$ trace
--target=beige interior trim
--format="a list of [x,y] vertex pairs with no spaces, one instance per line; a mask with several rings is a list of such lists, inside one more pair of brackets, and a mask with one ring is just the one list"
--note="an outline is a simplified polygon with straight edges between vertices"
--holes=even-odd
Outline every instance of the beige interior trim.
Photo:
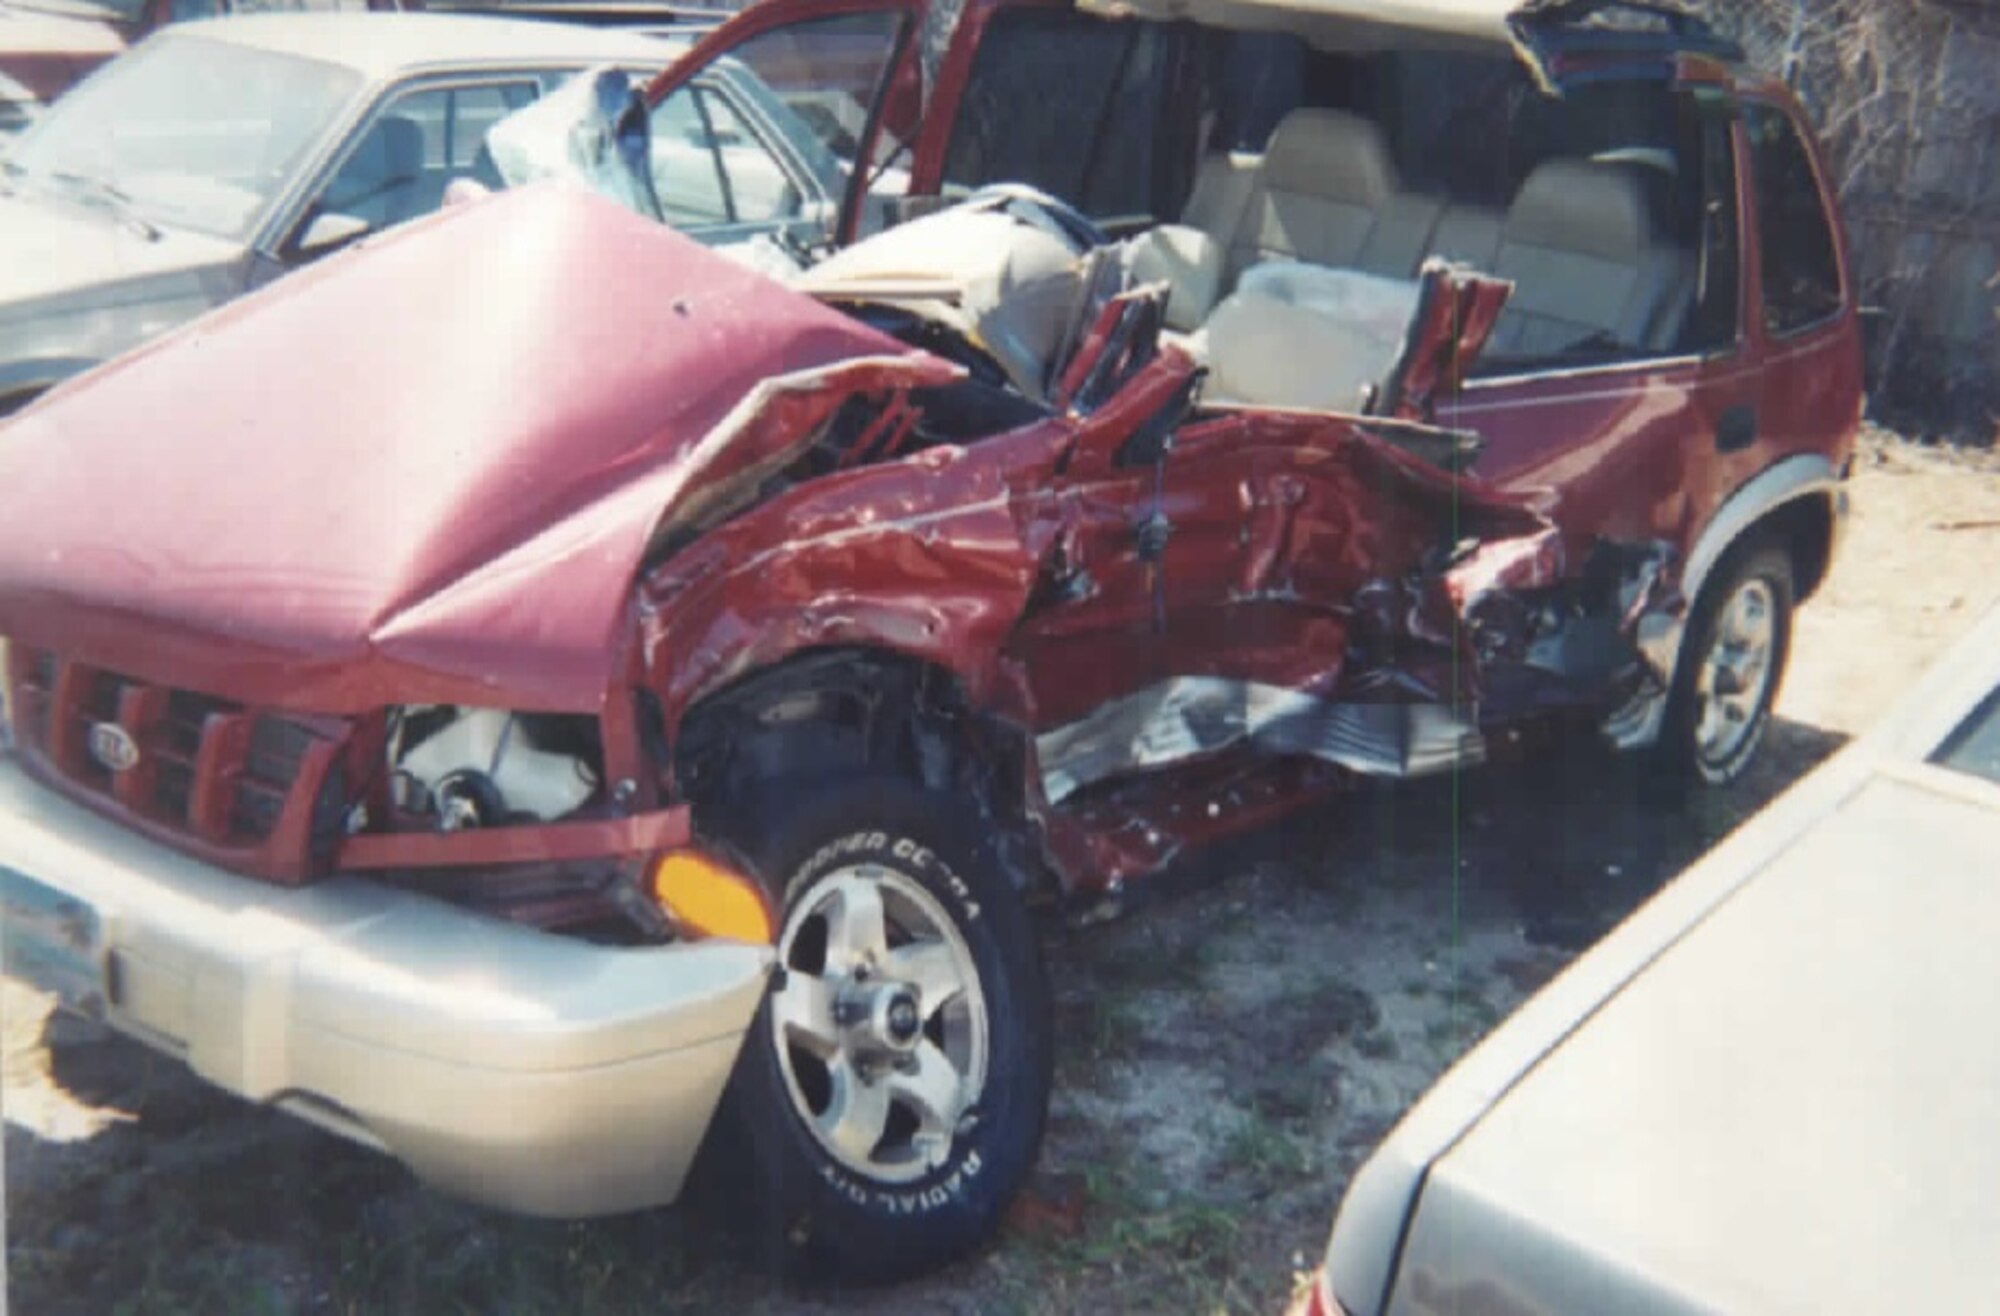
[[1332,49],[1373,50],[1417,45],[1513,47],[1508,19],[1522,8],[1521,0],[1078,0],[1078,8],[1107,17],[1136,17],[1158,21],[1186,20],[1206,25],[1241,30],[1284,30],[1298,33],[1316,46]]

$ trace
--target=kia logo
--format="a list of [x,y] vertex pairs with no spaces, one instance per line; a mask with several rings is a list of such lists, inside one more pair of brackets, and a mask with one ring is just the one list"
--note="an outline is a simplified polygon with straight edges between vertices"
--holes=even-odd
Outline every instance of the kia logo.
[[114,723],[102,722],[93,724],[89,729],[87,745],[91,757],[102,766],[116,773],[126,772],[138,764],[140,756],[139,747],[131,735],[122,727]]

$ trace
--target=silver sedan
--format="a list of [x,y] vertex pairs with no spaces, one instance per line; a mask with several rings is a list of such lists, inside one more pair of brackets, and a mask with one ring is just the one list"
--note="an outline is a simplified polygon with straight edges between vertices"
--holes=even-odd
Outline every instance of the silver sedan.
[[1466,1056],[1407,1115],[1349,1186],[1306,1311],[1327,1316],[1412,1316],[1442,1312],[1668,1314],[2000,1311],[2000,1198],[2000,1047],[1993,1043],[1991,1008],[2000,980],[2000,610],[1995,611],[1874,730],[1810,776],[1667,887]]
[[[690,38],[488,17],[380,13],[247,15],[174,25],[104,67],[52,107],[0,159],[0,417],[49,387],[367,233],[436,210],[454,179],[500,181],[485,150],[486,130],[584,69],[606,66],[645,78],[686,50]],[[702,92],[736,129],[729,152],[765,151],[802,211],[824,204],[825,181],[792,147],[786,124],[772,125],[769,91],[706,78]],[[741,225],[729,225],[714,240],[740,240]]]

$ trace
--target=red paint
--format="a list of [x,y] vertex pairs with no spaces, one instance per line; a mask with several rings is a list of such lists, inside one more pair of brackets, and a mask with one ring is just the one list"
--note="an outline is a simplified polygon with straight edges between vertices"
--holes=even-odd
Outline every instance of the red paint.
[[468,830],[452,833],[424,832],[362,834],[348,838],[341,849],[340,867],[355,871],[489,867],[497,865],[656,855],[690,843],[692,835],[690,811],[683,806],[620,818],[556,822],[534,826]]
[[1426,422],[1434,419],[1438,398],[1457,394],[1496,326],[1514,285],[1479,273],[1467,267],[1436,265],[1422,270],[1419,301],[1405,347],[1391,373],[1377,413],[1403,420]]
[[[0,481],[16,511],[0,521],[0,631],[116,671],[141,661],[152,680],[271,708],[341,714],[424,700],[595,713],[603,704],[638,559],[658,518],[689,485],[719,478],[798,438],[799,422],[860,385],[949,380],[956,371],[583,191],[551,187],[508,193],[400,229],[163,338],[56,392],[15,419],[0,450]],[[735,443],[705,449],[701,442],[754,387],[772,376],[859,360],[876,362],[814,395],[780,395]]]
[[[867,129],[856,146],[856,163],[869,162],[850,171],[849,192],[843,199],[834,231],[840,242],[852,241],[859,233],[863,187],[874,171],[885,131],[902,141],[919,129],[922,82],[920,25],[927,7],[926,0],[760,0],[717,28],[651,81],[643,93],[648,105],[657,105],[715,59],[762,35],[796,23],[812,23],[846,15],[887,14],[900,18],[886,67],[881,70],[877,106],[872,107]],[[848,83],[864,83],[884,53],[874,42],[841,50],[821,38],[813,43],[819,78],[828,77],[823,60],[840,59],[849,70]],[[793,82],[782,64],[763,66],[768,80],[782,89]],[[803,72],[797,81],[810,84],[814,76]]]
[[[1627,540],[1662,539],[1685,553],[1727,497],[1751,478],[1786,457],[1808,453],[1824,455],[1839,469],[1851,455],[1858,435],[1864,379],[1860,335],[1838,206],[1827,192],[1848,294],[1842,311],[1823,324],[1779,342],[1764,331],[1753,178],[1741,127],[1737,128],[1738,245],[1743,258],[1740,338],[1734,345],[1701,357],[1623,364],[1557,375],[1543,374],[1475,382],[1439,404],[1438,421],[1477,432],[1487,441],[1476,472],[1508,489],[1552,489],[1559,497],[1552,514],[1577,546],[1597,537]],[[1716,446],[1717,424],[1726,413],[1747,406],[1758,414],[1757,441],[1741,451],[1724,454]],[[1750,83],[1756,98],[1779,105],[1802,122],[1796,103],[1781,86],[1759,78]],[[1713,78],[1717,66],[1701,61],[1697,72]],[[1824,192],[1827,173],[1815,153]]]
[[[668,744],[701,699],[796,655],[830,647],[894,651],[953,673],[975,710],[1022,735],[1055,729],[1169,676],[1212,675],[1353,699],[1479,700],[1480,673],[1459,619],[1481,596],[1549,587],[1596,537],[1689,545],[1728,492],[1786,452],[1851,450],[1860,376],[1853,312],[1782,345],[1761,334],[1746,175],[1744,341],[1709,358],[1464,383],[1505,287],[1475,274],[1438,275],[1384,420],[1215,408],[1180,416],[1194,367],[1182,352],[1126,339],[1143,297],[1108,308],[1055,392],[1067,404],[1102,357],[1113,391],[1009,432],[914,452],[927,390],[958,383],[962,371],[584,193],[542,187],[453,208],[321,263],[55,392],[12,422],[0,447],[0,483],[19,513],[0,522],[0,633],[63,658],[51,706],[84,710],[88,666],[136,677],[117,720],[149,725],[166,686],[232,700],[206,723],[184,827],[159,821],[144,777],[86,793],[92,806],[212,861],[288,881],[310,876],[314,792],[336,765],[377,819],[390,818],[380,767],[387,705],[440,702],[597,715],[607,782],[630,782],[629,814],[446,835],[374,830],[340,840],[335,866],[355,869],[480,867],[648,854],[688,840],[689,817],[640,731],[655,713]],[[1070,887],[1099,887],[1160,868],[1181,850],[1284,814],[1345,783],[1341,769],[1230,750],[1149,777],[1101,783],[1049,807],[1030,757],[1023,791],[1052,865]],[[320,717],[332,738],[311,747],[268,841],[232,845],[227,812],[257,718]],[[1012,0],[972,0],[912,144],[916,192],[932,186],[985,22]],[[772,0],[734,20],[651,86],[655,100],[741,40],[833,13],[919,12],[913,0]],[[1430,416],[1488,441],[1474,477],[1452,476],[1395,445]],[[778,482],[855,399],[875,409],[849,459],[809,482]],[[87,773],[81,711],[54,724],[33,770],[76,794]],[[1767,418],[1756,446],[1724,457],[1711,442],[1719,417],[1749,403]],[[900,130],[913,46],[887,74]],[[1168,421],[1176,428],[1163,460],[1142,442]]]

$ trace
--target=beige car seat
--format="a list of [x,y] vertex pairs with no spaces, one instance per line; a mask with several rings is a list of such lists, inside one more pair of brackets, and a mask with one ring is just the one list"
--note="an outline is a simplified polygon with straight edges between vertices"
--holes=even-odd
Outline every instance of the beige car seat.
[[1658,180],[1641,164],[1557,158],[1538,167],[1524,183],[1508,213],[1493,272],[1517,284],[1487,351],[1492,356],[1529,359],[1554,357],[1567,348],[1596,339],[1647,352],[1668,350],[1676,339],[1689,302],[1691,255],[1670,245],[1658,231],[1650,192]]

